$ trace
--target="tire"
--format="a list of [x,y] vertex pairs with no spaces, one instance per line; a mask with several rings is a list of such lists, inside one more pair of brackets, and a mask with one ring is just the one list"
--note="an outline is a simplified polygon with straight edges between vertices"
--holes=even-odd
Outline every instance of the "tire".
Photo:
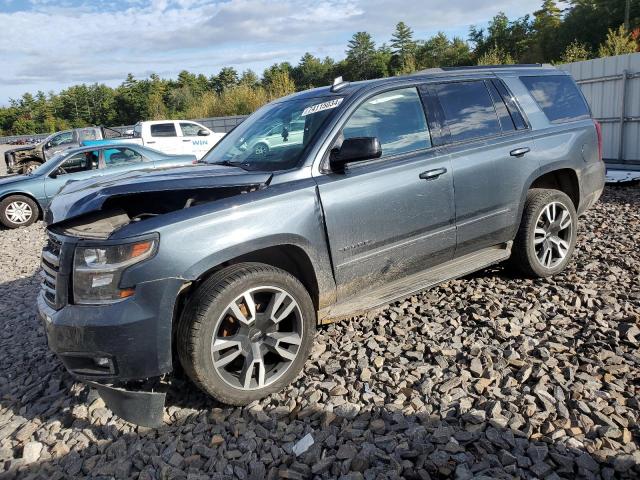
[[0,202],[0,223],[6,227],[12,229],[29,226],[35,222],[39,216],[39,207],[35,201],[28,197],[20,195],[13,195],[6,198]]
[[577,235],[577,214],[572,200],[562,191],[548,189],[530,189],[527,195],[522,218],[514,243],[510,261],[512,266],[527,276],[542,278],[557,274],[563,270],[569,262],[574,251]]
[[[281,390],[295,379],[302,369],[310,353],[316,325],[316,312],[310,297],[304,286],[294,277],[281,269],[258,263],[241,263],[223,269],[215,273],[204,282],[187,302],[178,325],[176,341],[178,357],[183,368],[191,380],[205,392],[225,404],[244,405]],[[269,311],[274,305],[276,310],[270,316]],[[253,309],[249,305],[250,301],[254,303]]]
[[36,169],[42,165],[43,164],[38,162],[32,161],[31,161],[24,164],[23,165],[21,171],[22,174],[26,174],[31,173]]
[[260,142],[254,146],[254,152],[253,150],[254,155],[259,156],[264,156],[268,155],[269,151],[269,147],[266,143]]

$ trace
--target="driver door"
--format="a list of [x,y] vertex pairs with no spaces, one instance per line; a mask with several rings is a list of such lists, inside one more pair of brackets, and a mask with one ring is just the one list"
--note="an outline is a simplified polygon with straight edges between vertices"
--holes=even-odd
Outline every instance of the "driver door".
[[54,178],[50,176],[45,179],[45,194],[48,200],[57,194],[69,181],[82,180],[94,176],[99,165],[99,150],[86,152],[78,153],[71,156],[64,160],[59,167],[57,174]]
[[343,172],[329,172],[316,177],[324,214],[331,255],[334,263],[338,300],[343,299],[452,259],[456,244],[453,178],[448,156],[444,150],[432,146],[424,110],[416,87],[405,87],[372,96],[360,104],[344,125],[333,146],[338,149],[344,139],[362,137],[377,137],[383,151],[381,158],[350,163]]
[[47,144],[43,150],[44,155],[46,161],[52,157],[57,153],[63,150],[70,148],[75,145],[73,131],[66,131],[54,136]]
[[181,153],[195,155],[197,159],[201,159],[215,143],[211,135],[199,135],[199,132],[204,129],[199,125],[189,122],[180,122],[179,124],[182,137],[182,149]]

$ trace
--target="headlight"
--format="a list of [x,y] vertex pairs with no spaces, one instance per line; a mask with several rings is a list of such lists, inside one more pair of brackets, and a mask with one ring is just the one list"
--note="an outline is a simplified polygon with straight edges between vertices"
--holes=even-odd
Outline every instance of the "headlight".
[[77,247],[74,256],[73,289],[74,302],[78,304],[90,304],[111,303],[131,296],[134,292],[133,288],[120,289],[119,284],[123,271],[128,267],[151,257],[155,254],[157,246],[157,239],[150,239],[133,243],[110,246],[97,246]]

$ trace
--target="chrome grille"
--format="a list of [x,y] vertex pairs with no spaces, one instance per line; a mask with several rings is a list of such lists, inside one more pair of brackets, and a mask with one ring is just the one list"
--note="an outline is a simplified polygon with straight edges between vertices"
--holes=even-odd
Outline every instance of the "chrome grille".
[[56,290],[57,282],[60,266],[60,262],[61,244],[53,238],[49,236],[47,243],[43,249],[41,262],[43,281],[41,285],[44,292],[45,301],[53,308],[57,308],[58,304]]

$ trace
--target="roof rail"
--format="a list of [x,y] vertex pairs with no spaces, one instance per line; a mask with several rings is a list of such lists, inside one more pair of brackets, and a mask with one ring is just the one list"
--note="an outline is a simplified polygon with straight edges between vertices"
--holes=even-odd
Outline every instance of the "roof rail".
[[462,66],[454,67],[442,67],[441,69],[444,71],[465,70],[486,69],[514,68],[524,68],[541,67],[545,65],[538,63],[532,64],[510,64],[488,65]]

